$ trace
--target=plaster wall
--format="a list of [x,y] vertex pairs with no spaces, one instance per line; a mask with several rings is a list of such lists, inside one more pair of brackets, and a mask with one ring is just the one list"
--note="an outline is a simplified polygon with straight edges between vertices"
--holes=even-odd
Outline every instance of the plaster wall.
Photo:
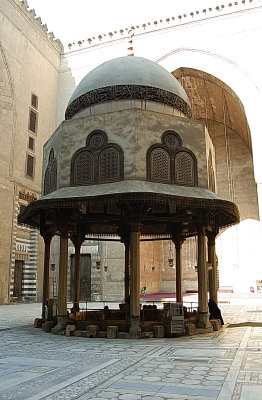
[[1,248],[0,257],[0,302],[4,302],[8,298],[10,253],[12,229],[13,199],[13,185],[10,180],[11,170],[12,172],[13,150],[14,122],[14,109],[12,88],[10,78],[7,67],[6,60],[1,47],[0,48],[0,86],[1,90],[0,101],[0,132],[1,136],[0,157],[1,166],[0,173],[0,201],[2,205],[11,205],[8,207],[0,207],[0,214],[1,227],[0,236],[0,244]]
[[[121,243],[115,243],[105,242],[101,242],[100,246],[101,258],[101,265],[102,297],[102,301],[117,301],[122,302],[124,298],[124,245]],[[107,268],[105,272],[105,265]]]
[[[9,290],[12,286],[14,275],[14,263],[19,243],[27,249],[24,255],[28,260],[28,264],[24,264],[24,272],[28,278],[24,279],[24,288],[30,286],[28,279],[36,285],[37,275],[41,279],[42,257],[38,259],[38,254],[42,252],[42,241],[37,239],[32,232],[25,228],[17,227],[17,218],[21,196],[29,200],[39,196],[41,187],[42,155],[42,146],[56,127],[56,113],[58,98],[58,83],[60,63],[61,46],[48,35],[46,29],[18,0],[0,0],[0,85],[1,89],[0,100],[0,134],[1,138],[0,155],[0,201],[2,205],[0,213],[1,223],[0,246],[0,303],[9,302]],[[38,96],[38,122],[37,135],[29,132],[29,113],[32,93]],[[26,177],[26,161],[27,153],[35,157],[35,170],[33,179]],[[29,133],[35,142],[35,147],[33,151],[28,148]],[[34,252],[26,253],[30,250],[34,246]],[[39,289],[39,299],[42,293]],[[34,245],[29,241],[33,239]]]
[[208,187],[207,160],[206,147],[210,146],[205,141],[206,137],[205,124],[201,121],[195,121],[182,117],[173,116],[161,113],[138,109],[133,110],[116,111],[110,113],[74,118],[62,123],[45,145],[44,150],[43,177],[47,166],[50,150],[53,148],[58,159],[58,187],[70,186],[71,161],[75,152],[86,145],[86,139],[89,133],[96,129],[104,130],[108,137],[108,142],[117,144],[122,148],[124,155],[124,179],[137,179],[146,180],[146,156],[148,148],[153,144],[157,143],[161,143],[161,138],[164,132],[169,129],[176,131],[181,137],[182,141],[182,145],[192,151],[196,155],[198,170],[198,185],[204,187]]
[[[195,267],[197,264],[197,259],[196,242],[194,236],[184,241],[181,248],[182,279],[182,293],[189,292],[193,292],[197,291],[197,273]],[[176,290],[176,278],[175,247],[173,243],[169,241],[162,241],[161,246],[162,257],[161,258],[161,275],[160,292],[165,293],[174,293]],[[168,264],[168,259],[173,257],[174,263],[173,268],[170,268]]]
[[161,248],[162,242],[148,242],[140,242],[140,289],[146,286],[146,294],[159,293],[160,289],[161,260]]
[[52,147],[58,156],[58,187],[70,186],[70,177],[71,161],[73,156],[76,151],[86,146],[86,138],[93,130],[98,129],[103,130],[107,134],[109,143],[116,143],[120,145],[125,155],[125,179],[134,179],[134,160],[135,144],[134,140],[135,132],[135,113],[132,111],[120,111],[122,112],[86,117],[74,118],[62,123],[51,138],[45,145],[44,150],[44,154],[43,175],[47,164],[50,150]]
[[222,124],[214,123],[209,123],[209,129],[214,145],[215,153],[217,184],[217,193],[222,197],[236,203],[239,209],[241,220],[249,218],[259,220],[257,198],[257,190],[256,183],[254,178],[253,163],[251,151],[247,149],[247,147],[243,140],[235,132],[228,128],[225,128]]
[[16,155],[13,164],[13,173],[17,180],[25,179],[25,155],[28,148],[28,129],[29,107],[31,103],[31,93],[38,95],[38,122],[37,135],[35,138],[35,155],[36,153],[35,177],[35,181],[26,180],[27,184],[38,191],[41,181],[42,147],[56,127],[56,107],[58,99],[58,83],[60,60],[60,53],[56,47],[45,37],[42,31],[32,24],[26,13],[13,1],[2,1],[0,11],[2,15],[1,28],[1,43],[11,77],[16,109],[16,137],[14,143],[14,151]]

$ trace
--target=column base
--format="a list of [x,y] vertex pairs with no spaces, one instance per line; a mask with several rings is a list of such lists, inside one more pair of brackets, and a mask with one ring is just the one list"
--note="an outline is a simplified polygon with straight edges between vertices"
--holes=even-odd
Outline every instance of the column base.
[[209,320],[209,314],[204,312],[200,313],[199,313],[197,318],[196,325],[197,328],[201,328],[206,329],[211,327],[212,326]]
[[66,328],[66,316],[57,316],[57,324],[52,330],[58,331],[65,330]]
[[140,317],[138,316],[130,316],[130,322],[129,337],[132,338],[137,339],[141,338],[141,332],[140,321]]

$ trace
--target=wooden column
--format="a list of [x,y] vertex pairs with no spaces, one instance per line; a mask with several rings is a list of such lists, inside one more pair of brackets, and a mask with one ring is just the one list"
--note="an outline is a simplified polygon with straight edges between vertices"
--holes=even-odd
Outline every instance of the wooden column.
[[183,240],[175,239],[173,241],[174,245],[175,243],[176,255],[176,298],[176,302],[181,302],[183,301],[182,296],[182,271],[181,254],[181,250],[183,242]]
[[197,328],[209,328],[211,325],[209,321],[208,306],[207,280],[206,256],[206,240],[205,231],[204,227],[199,227],[198,234],[198,307],[199,315],[197,323]]
[[121,238],[121,242],[124,244],[125,248],[125,258],[124,277],[124,295],[125,303],[128,304],[130,303],[130,239],[129,226],[123,226],[120,233]]
[[50,248],[52,236],[50,235],[44,235],[43,237],[45,246],[44,253],[44,266],[43,281],[43,285],[42,306],[42,319],[44,323],[46,319],[46,309],[49,296],[49,276],[50,256]]
[[81,255],[80,257],[81,244],[77,243],[74,244],[75,250],[75,261],[74,280],[74,289],[73,308],[73,312],[75,313],[79,311],[80,291],[80,267]]
[[141,332],[140,321],[140,223],[134,223],[130,225],[130,264],[131,274],[130,297],[130,328],[129,332],[131,336],[135,338],[140,337]]
[[210,270],[209,275],[209,291],[210,299],[212,299],[216,303],[218,302],[217,289],[217,266],[216,257],[215,244],[215,240],[216,236],[214,235],[208,235],[208,260],[212,267],[212,270]]
[[125,302],[128,303],[130,302],[130,245],[129,240],[125,240],[127,241],[124,241],[125,251]]
[[68,262],[68,230],[62,230],[60,237],[60,246],[59,269],[58,290],[57,309],[57,313],[58,311],[57,318],[58,322],[55,328],[56,330],[60,330],[65,329],[66,325],[67,311],[67,284]]
[[85,239],[85,235],[84,234],[78,226],[76,232],[71,234],[70,237],[74,245],[75,249],[75,260],[74,279],[73,300],[73,310],[72,308],[73,313],[75,313],[79,311],[80,294],[80,273],[81,253],[80,255],[81,246]]

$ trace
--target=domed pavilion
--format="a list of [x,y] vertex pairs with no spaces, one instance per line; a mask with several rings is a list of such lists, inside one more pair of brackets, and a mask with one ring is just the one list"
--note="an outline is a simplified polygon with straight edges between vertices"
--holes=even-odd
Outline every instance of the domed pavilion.
[[[73,315],[79,311],[80,282],[79,268],[81,243],[88,237],[117,237],[125,246],[125,295],[127,314],[128,337],[140,337],[145,329],[140,318],[140,237],[156,239],[171,238],[176,248],[176,301],[182,303],[180,250],[182,242],[192,236],[198,236],[198,314],[197,327],[206,329],[210,327],[208,309],[207,260],[211,265],[209,296],[217,301],[215,246],[215,238],[220,229],[239,222],[239,215],[236,205],[219,197],[215,192],[216,188],[214,149],[204,122],[191,120],[191,109],[187,95],[177,80],[161,66],[147,59],[127,56],[107,61],[86,75],[74,91],[66,110],[65,119],[44,146],[43,173],[43,196],[30,204],[20,216],[20,221],[39,229],[45,241],[45,251],[43,293],[43,320],[49,294],[50,241],[54,235],[60,236],[60,249],[57,323],[52,332],[64,330],[69,323],[67,309],[68,240],[71,239],[75,247],[75,263]],[[115,324],[120,331],[122,325],[118,320]],[[98,329],[106,329],[105,324]]]

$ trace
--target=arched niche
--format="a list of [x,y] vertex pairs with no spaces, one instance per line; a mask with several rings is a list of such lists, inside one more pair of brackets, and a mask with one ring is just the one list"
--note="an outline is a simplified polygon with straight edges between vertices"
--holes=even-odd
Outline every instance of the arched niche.
[[239,98],[233,90],[222,81],[216,77],[203,71],[198,70],[191,68],[183,67],[174,71],[173,75],[177,78],[184,88],[190,100],[193,115],[193,119],[205,121],[209,134],[214,146],[215,156],[215,165],[217,188],[217,193],[222,197],[236,203],[239,208],[241,220],[249,218],[254,219],[259,219],[257,191],[257,187],[254,176],[254,172],[251,137],[250,131],[243,105]]

